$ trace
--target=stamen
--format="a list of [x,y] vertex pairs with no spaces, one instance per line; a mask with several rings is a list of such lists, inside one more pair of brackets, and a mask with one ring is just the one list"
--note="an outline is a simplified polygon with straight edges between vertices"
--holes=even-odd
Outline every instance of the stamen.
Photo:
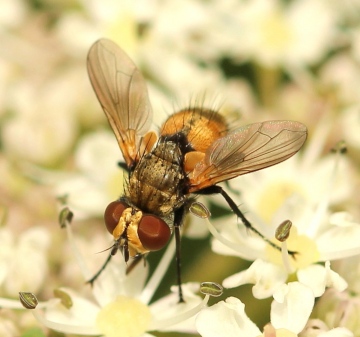
[[194,215],[200,218],[205,219],[210,217],[211,216],[210,212],[202,203],[198,202],[193,202],[189,208],[189,211]]
[[292,274],[294,271],[294,270],[291,266],[290,260],[289,258],[289,254],[287,246],[287,242],[285,241],[281,243],[281,253],[283,264],[285,269],[288,274]]
[[193,202],[189,209],[190,212],[194,215],[202,219],[204,219],[210,232],[218,241],[222,243],[226,246],[231,248],[235,251],[241,254],[246,254],[245,248],[243,251],[238,244],[230,241],[225,238],[219,234],[215,227],[211,224],[208,218],[210,217],[210,213],[205,206],[201,203],[197,202]]
[[220,284],[213,282],[202,282],[200,286],[200,292],[205,295],[209,295],[213,297],[218,297],[222,295],[223,293],[223,288]]
[[65,207],[60,211],[59,216],[59,223],[61,228],[65,228],[66,225],[71,223],[73,218],[73,212],[67,207]]
[[0,298],[0,306],[1,308],[14,309],[24,309],[24,307],[19,300],[13,300],[4,298]]
[[290,234],[290,230],[292,226],[292,222],[289,220],[285,220],[280,224],[276,230],[275,235],[276,239],[280,241],[281,243],[281,254],[284,267],[288,274],[290,274],[294,272],[294,270],[291,266],[290,260],[289,257],[289,253],[286,240],[287,240]]
[[163,278],[173,258],[175,251],[175,237],[173,237],[164,254],[159,264],[144,288],[140,296],[140,300],[144,303],[149,303]]
[[46,302],[39,302],[34,294],[29,292],[19,292],[19,298],[20,302],[15,300],[4,299],[0,299],[0,307],[4,307],[12,309],[22,309],[26,308],[27,309],[44,308],[49,304]]
[[232,249],[236,252],[243,255],[244,256],[246,256],[248,253],[246,247],[242,248],[242,245],[240,245],[237,243],[232,242],[221,235],[211,223],[207,217],[206,219],[204,219],[210,233],[220,242],[226,246]]
[[[12,300],[0,300],[0,305],[12,309],[21,309],[25,308],[32,311],[33,315],[39,322],[52,329],[57,330],[59,326],[63,325],[46,320],[40,313],[42,308],[46,308],[48,304],[47,302],[39,302],[34,294],[29,292],[19,292],[19,296],[20,302]],[[62,327],[60,331],[66,332],[67,331],[72,333],[72,330],[66,329],[65,331]]]
[[38,301],[36,297],[33,293],[29,292],[20,292],[19,295],[19,299],[22,305],[27,309],[35,309],[38,304]]
[[278,226],[275,232],[275,238],[281,242],[283,242],[287,240],[290,234],[290,230],[292,226],[292,222],[289,220],[285,220]]
[[[209,300],[210,296],[211,295],[206,295],[202,301],[202,302],[193,308],[183,313],[179,314],[174,317],[162,320],[153,320],[153,321],[150,327],[150,331],[159,330],[164,329],[171,326],[182,322],[196,315],[200,310],[206,306]],[[179,305],[179,306],[184,304],[176,304]]]
[[85,260],[82,255],[78,249],[75,241],[73,236],[72,229],[68,221],[65,221],[65,228],[67,235],[68,240],[73,254],[80,270],[85,280],[87,280],[91,278],[91,273],[87,265],[86,264]]
[[60,299],[61,303],[65,308],[69,309],[73,306],[73,302],[71,297],[68,293],[61,289],[54,289],[54,295],[55,297]]

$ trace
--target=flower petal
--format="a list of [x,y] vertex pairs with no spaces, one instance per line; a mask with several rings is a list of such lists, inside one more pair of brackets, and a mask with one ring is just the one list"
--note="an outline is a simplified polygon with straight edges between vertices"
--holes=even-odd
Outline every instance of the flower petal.
[[212,240],[212,250],[218,254],[234,256],[238,256],[246,260],[254,260],[257,258],[265,258],[266,256],[264,249],[266,246],[266,242],[259,237],[254,235],[250,235],[245,226],[236,226],[236,219],[232,216],[225,219],[221,218],[217,220],[212,220],[212,224],[216,227],[218,223],[221,223],[221,227],[219,227],[219,234],[226,239],[238,247],[235,251],[232,247],[227,246],[215,239]]
[[348,213],[342,212],[333,214],[330,218],[332,226],[320,236],[316,240],[319,251],[321,255],[321,261],[338,259],[348,257],[360,254],[360,247],[358,238],[360,237],[360,227],[358,223],[350,221]]
[[313,290],[315,297],[321,296],[325,291],[325,287],[333,287],[339,291],[343,291],[347,286],[346,282],[339,274],[335,272],[330,269],[330,262],[328,261],[325,266],[317,265],[312,265],[306,268],[299,270],[297,274],[299,281]]
[[241,335],[249,337],[255,337],[261,335],[261,333],[257,326],[248,318],[244,310],[245,306],[238,298],[230,297],[225,300],[227,301],[222,301],[208,308],[202,310],[198,315],[196,319],[196,327],[201,336],[206,337],[218,337],[239,336]]
[[298,282],[294,282],[281,286],[274,294],[274,300],[271,306],[271,324],[277,329],[284,328],[296,333],[299,333],[304,327],[311,313],[314,303],[314,294],[310,288]]
[[76,293],[70,289],[64,288],[60,288],[65,292],[71,297],[73,303],[72,307],[68,309],[57,301],[51,301],[47,307],[46,306],[45,316],[47,320],[55,322],[69,325],[74,324],[72,325],[94,326],[96,317],[100,309],[100,308],[90,301],[85,298],[80,296]]
[[287,275],[286,271],[280,266],[257,259],[248,269],[239,273],[233,275],[225,279],[223,282],[224,287],[231,288],[239,286],[244,284],[251,283],[255,285],[252,289],[254,297],[261,299],[266,298],[272,296],[276,288],[282,284],[286,281]]
[[100,306],[103,306],[113,301],[116,296],[120,295],[132,297],[138,297],[142,290],[147,276],[148,267],[144,267],[144,263],[140,263],[126,276],[126,264],[122,256],[114,256],[94,284],[93,287],[93,293]]
[[179,331],[187,333],[192,333],[196,332],[195,325],[195,317],[193,313],[189,318],[182,321],[180,323],[169,325],[168,322],[172,321],[175,317],[179,318],[181,315],[185,315],[202,302],[202,298],[194,294],[199,290],[199,283],[187,283],[182,285],[183,296],[186,303],[179,303],[178,286],[171,287],[171,294],[165,296],[150,305],[150,309],[154,318],[154,322],[153,323],[157,330],[166,331]]

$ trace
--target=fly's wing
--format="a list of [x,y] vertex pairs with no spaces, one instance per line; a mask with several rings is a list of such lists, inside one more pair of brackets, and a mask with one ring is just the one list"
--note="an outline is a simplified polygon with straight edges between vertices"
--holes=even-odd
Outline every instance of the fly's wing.
[[204,159],[195,165],[194,169],[190,174],[190,192],[195,192],[225,180],[231,179],[240,175],[259,170],[279,163],[287,159],[293,155],[301,148],[307,137],[307,130],[306,126],[298,122],[290,121],[267,121],[267,122],[251,124],[240,128],[215,141],[206,151]]
[[129,167],[138,161],[139,157],[140,138],[149,130],[152,118],[152,111],[144,78],[127,54],[112,41],[105,39],[100,39],[93,44],[88,54],[87,63],[88,72],[93,88],[102,107],[114,132],[127,165]]

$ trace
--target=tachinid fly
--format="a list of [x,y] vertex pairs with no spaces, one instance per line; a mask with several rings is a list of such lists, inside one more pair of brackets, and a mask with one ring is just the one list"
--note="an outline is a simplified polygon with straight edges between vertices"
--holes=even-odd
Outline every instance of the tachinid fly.
[[235,213],[241,219],[245,226],[264,238],[250,223],[244,216],[235,203],[218,183],[280,163],[293,155],[301,148],[307,137],[307,129],[303,124],[293,121],[270,121],[252,124],[230,131],[224,118],[217,111],[197,107],[182,110],[171,115],[161,128],[159,135],[149,130],[152,122],[152,111],[144,78],[130,58],[113,41],[102,39],[94,43],[89,52],[87,64],[89,76],[94,90],[113,130],[124,158],[128,174],[124,194],[106,208],[104,217],[107,229],[114,237],[115,242],[111,254],[102,268],[89,282],[94,281],[117,250],[121,250],[126,262],[131,258],[139,259],[150,252],[163,248],[168,242],[173,231],[175,236],[178,280],[180,301],[182,301],[180,262],[180,229],[189,206],[193,202],[194,194],[221,194]]

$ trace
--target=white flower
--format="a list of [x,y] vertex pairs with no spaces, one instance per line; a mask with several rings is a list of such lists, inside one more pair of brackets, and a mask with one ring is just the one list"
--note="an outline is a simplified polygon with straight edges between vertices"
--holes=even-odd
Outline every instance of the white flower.
[[348,284],[347,290],[350,294],[358,296],[360,295],[360,285],[359,281],[360,275],[360,255],[355,255],[355,256],[340,260],[334,261],[332,265],[334,270],[344,277]]
[[[149,305],[143,301],[142,297],[147,289],[143,289],[146,273],[142,267],[132,271],[133,275],[117,278],[121,274],[125,275],[125,268],[114,264],[103,272],[113,274],[107,282],[101,282],[101,288],[94,289],[93,293],[95,300],[89,299],[69,289],[64,288],[60,289],[71,298],[72,306],[68,308],[62,304],[60,299],[54,299],[41,304],[42,309],[36,309],[35,316],[40,322],[49,328],[65,333],[88,335],[102,335],[107,337],[124,336],[148,336],[147,331],[159,330],[164,331],[178,331],[189,332],[194,331],[193,324],[194,313],[190,311],[196,308],[195,313],[204,305],[199,298],[192,293],[198,286],[184,283],[184,291],[186,302],[179,304],[177,289],[173,289],[173,293]],[[111,290],[107,289],[109,285]]]
[[50,234],[43,228],[35,226],[19,234],[21,235],[15,235],[9,228],[5,227],[0,229],[0,283],[5,292],[10,296],[18,297],[18,292],[23,289],[35,292],[39,291],[46,279],[48,273],[47,260],[47,253],[50,243]]
[[196,319],[196,326],[199,333],[204,337],[213,337],[245,335],[249,337],[254,336],[254,337],[260,335],[260,331],[256,326],[246,315],[244,310],[245,308],[244,304],[236,298],[231,297],[226,300],[226,302],[222,301],[206,309],[203,309],[198,315]]
[[[61,288],[56,291],[56,298],[52,299],[47,302],[40,302],[32,312],[39,322],[51,329],[65,333],[88,335],[100,335],[108,337],[115,337],[120,335],[124,337],[151,336],[146,332],[157,330],[190,332],[195,331],[194,322],[194,316],[208,303],[209,295],[202,299],[194,293],[200,288],[198,284],[182,284],[184,303],[179,303],[178,287],[173,287],[171,294],[154,302],[149,304],[173,256],[175,242],[172,240],[157,268],[145,286],[147,275],[147,268],[141,263],[137,264],[127,276],[127,266],[123,259],[112,259],[93,285],[92,290],[92,296],[86,296],[71,289]],[[73,239],[70,226],[66,223],[66,228],[75,258],[85,279],[88,280],[92,276],[82,256],[78,250]],[[19,308],[15,301],[0,299],[0,306],[11,308]]]
[[358,336],[360,331],[360,324],[359,320],[360,308],[360,300],[359,296],[348,291],[340,292],[334,289],[328,289],[322,297],[317,301],[312,314],[313,318],[321,322],[324,327],[316,328],[320,330],[326,330],[332,327],[339,326],[350,330],[354,336]]
[[26,11],[26,7],[24,3],[23,3],[19,0],[5,0],[1,2],[0,9],[0,17],[1,29],[2,31],[5,27],[8,28],[13,28],[18,26],[23,22],[25,15]]
[[286,5],[276,0],[255,0],[257,1],[246,2],[238,12],[239,28],[241,35],[240,37],[241,43],[235,46],[240,55],[246,56],[267,67],[276,67],[284,65],[293,66],[300,66],[312,64],[321,60],[329,51],[336,33],[335,27],[336,19],[336,13],[329,4],[322,1],[314,1],[310,0],[302,1],[293,1]]
[[64,198],[67,205],[71,208],[77,219],[86,218],[93,216],[102,216],[107,205],[118,198],[123,191],[124,171],[116,164],[122,160],[122,155],[117,143],[116,139],[112,132],[103,130],[100,130],[84,135],[80,140],[75,152],[75,169],[73,173],[65,173],[60,171],[50,170],[44,170],[34,166],[27,167],[27,174],[48,185],[53,186],[55,194],[60,198]]
[[123,170],[117,166],[117,162],[121,161],[122,156],[115,137],[111,132],[99,130],[81,138],[77,149],[75,153],[75,162],[78,173],[70,174],[68,178],[58,180],[55,189],[58,196],[67,196],[67,203],[74,212],[77,217],[85,217],[102,215],[107,205],[112,201],[118,198],[123,189]]
[[92,0],[90,1],[82,1],[83,11],[68,13],[62,15],[57,23],[56,32],[59,38],[69,50],[73,53],[81,51],[86,52],[91,44],[98,39],[105,36],[121,43],[125,49],[133,50],[137,45],[138,39],[136,29],[137,22],[136,19],[136,7],[133,2],[127,0],[119,2],[111,0],[107,0],[101,3]]
[[299,337],[315,337],[313,336],[320,337],[353,337],[354,335],[351,331],[344,327],[330,328],[322,321],[318,319],[310,319],[307,324],[303,330],[299,335]]
[[314,264],[309,266],[298,270],[297,275],[299,281],[303,284],[308,286],[313,290],[315,297],[321,296],[325,291],[325,287],[333,287],[336,289],[343,290],[347,287],[347,283],[339,274],[335,272],[330,269],[330,263],[328,260],[325,264],[325,269],[323,265]]
[[11,94],[11,98],[10,109],[14,109],[15,113],[3,126],[1,136],[5,151],[9,157],[41,165],[53,165],[67,153],[73,144],[77,132],[75,124],[75,120],[74,115],[70,112],[74,110],[69,100],[64,99],[64,87],[65,83],[62,80],[58,79],[47,83],[43,88],[26,81],[19,83]]
[[[196,324],[198,331],[203,337],[240,336],[255,337],[262,336],[262,333],[256,325],[249,319],[245,313],[245,305],[238,299],[230,296],[226,301],[222,301],[208,308],[203,309],[198,315],[196,319]],[[314,298],[311,289],[297,282],[293,282],[280,288],[274,295],[274,300],[271,306],[271,325],[277,330],[284,329],[288,332],[286,336],[296,336],[304,327],[309,317],[314,304]]]
[[[294,337],[298,336],[305,337],[315,336],[328,337],[348,337],[355,336],[347,329],[342,327],[330,329],[322,327],[318,334],[306,334],[312,331],[316,332],[316,325],[312,320],[308,321],[314,305],[314,297],[311,289],[304,285],[298,282],[292,282],[287,285],[283,285],[274,294],[274,300],[271,305],[270,320],[270,324],[266,325],[263,332],[248,318],[245,312],[245,305],[237,298],[231,297],[212,306],[201,310],[196,319],[196,326],[198,331],[202,337],[220,337],[237,336],[258,337],[262,336],[267,337],[275,336],[282,337]],[[313,331],[311,328],[311,322],[313,325]]]
[[[360,104],[353,104],[347,108],[343,111],[340,117],[340,121],[342,129],[346,132],[346,142],[350,145],[356,148],[360,148],[360,136],[358,131],[360,126]],[[360,77],[360,72],[359,75]]]
[[[223,57],[225,48],[228,53],[230,42],[234,43],[233,35],[229,35],[229,27],[228,22],[221,13],[226,5],[227,1],[219,3],[214,2],[194,1],[185,0],[181,2],[164,1],[159,2],[160,6],[152,20],[149,28],[145,37],[145,41],[149,47],[159,45],[161,50],[166,50],[172,54],[176,54],[182,57],[186,62],[191,63],[201,69],[209,68],[199,66],[199,61],[212,64],[213,61]],[[197,79],[194,77],[188,80],[191,86],[191,79]],[[158,64],[155,68],[161,70]],[[231,27],[236,30],[237,27]],[[162,72],[166,71],[163,68]],[[201,79],[196,80],[201,81]]]
[[[342,52],[336,54],[323,65],[320,71],[320,75],[321,85],[333,91],[336,95],[335,97],[339,99],[341,103],[345,104],[345,111],[341,111],[340,119],[342,119],[342,115],[345,114],[347,109],[353,106],[358,106],[360,101],[356,89],[359,84],[360,70],[357,61],[350,57],[349,53]],[[340,128],[342,130],[347,130],[347,128],[344,129]]]
[[274,292],[280,285],[284,284],[287,279],[287,274],[285,270],[280,266],[274,264],[268,263],[258,258],[249,268],[243,271],[226,278],[223,282],[224,287],[228,288],[232,288],[242,284],[250,283],[254,284],[252,291],[256,298],[266,298],[272,296]]
[[284,328],[295,333],[300,332],[304,327],[311,313],[314,303],[314,296],[311,289],[298,282],[291,282],[285,286],[285,284],[278,288],[274,294],[274,301],[272,302],[270,315],[271,317],[271,324],[277,329]]
[[[357,223],[346,220],[347,214],[341,213],[329,214],[328,205],[343,200],[349,196],[349,167],[345,165],[340,153],[334,154],[332,159],[328,158],[319,165],[309,165],[308,159],[314,156],[307,152],[302,162],[295,158],[272,168],[248,175],[242,185],[244,192],[244,197],[252,205],[252,209],[259,210],[259,217],[253,217],[254,213],[246,214],[256,228],[270,240],[274,235],[277,226],[286,219],[290,219],[293,225],[291,229],[289,238],[282,244],[284,255],[255,235],[251,235],[243,226],[238,227],[234,225],[233,220],[215,219],[222,224],[218,226],[221,236],[214,232],[217,240],[213,240],[213,248],[217,253],[229,255],[236,255],[245,259],[255,261],[249,269],[238,273],[224,280],[224,286],[233,287],[247,283],[254,283],[253,294],[258,298],[265,298],[272,294],[281,283],[285,282],[289,274],[296,272],[299,280],[313,289],[315,296],[321,296],[327,286],[331,286],[341,291],[346,288],[346,282],[337,274],[330,269],[330,264],[314,266],[315,263],[339,259],[359,254],[360,250],[358,239],[360,235],[360,227]],[[297,253],[292,257],[287,255],[287,250]],[[280,241],[273,241],[279,246]],[[271,227],[266,225],[270,223]]]

